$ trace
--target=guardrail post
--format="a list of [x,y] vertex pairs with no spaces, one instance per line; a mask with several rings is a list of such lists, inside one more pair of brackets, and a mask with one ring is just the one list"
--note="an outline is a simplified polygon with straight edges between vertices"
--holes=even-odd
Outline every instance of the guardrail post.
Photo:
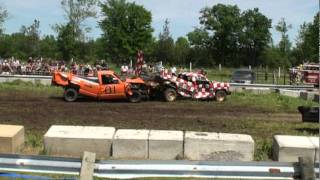
[[299,162],[301,178],[299,179],[304,180],[314,180],[316,179],[315,174],[314,167],[314,163],[313,159],[312,159],[309,157],[300,157],[298,158]]
[[96,154],[94,153],[88,152],[84,152],[84,153],[81,166],[80,176],[80,180],[93,180],[93,175],[94,171],[95,163]]

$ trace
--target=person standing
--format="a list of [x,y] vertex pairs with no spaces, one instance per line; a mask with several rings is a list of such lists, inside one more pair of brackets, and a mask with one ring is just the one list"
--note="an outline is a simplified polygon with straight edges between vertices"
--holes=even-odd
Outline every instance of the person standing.
[[142,51],[140,49],[137,54],[137,58],[136,67],[135,73],[136,75],[140,75],[142,70],[142,67],[144,63],[144,55]]

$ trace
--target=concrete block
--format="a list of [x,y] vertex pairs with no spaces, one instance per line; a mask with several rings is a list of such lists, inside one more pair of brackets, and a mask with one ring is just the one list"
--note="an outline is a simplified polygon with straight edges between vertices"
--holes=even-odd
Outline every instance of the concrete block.
[[232,85],[229,89],[230,92],[239,93],[243,92],[243,88],[241,87],[232,87]]
[[0,125],[0,153],[19,153],[24,144],[25,137],[24,136],[24,128],[23,126],[11,125]]
[[310,92],[302,91],[304,92],[300,92],[300,98],[304,99],[305,100],[313,100],[315,97],[315,93],[314,92]]
[[50,79],[40,79],[40,84],[47,85],[51,85],[52,80]]
[[298,157],[302,156],[306,156],[311,158],[314,159],[315,155],[315,147],[312,143],[308,137],[302,136],[294,136],[280,135],[276,135],[274,136],[273,149],[273,159],[282,162],[296,162],[298,161]]
[[77,157],[81,157],[84,151],[93,152],[91,153],[96,153],[97,158],[106,158],[110,157],[111,153],[111,147],[113,138],[115,131],[115,127],[105,127],[83,126],[59,126],[53,125],[47,132],[44,137],[45,150],[49,155],[66,156]]
[[292,97],[296,97],[294,98],[300,97],[300,91],[294,90],[280,89],[279,88],[279,93],[282,95]]
[[143,130],[125,129],[121,129],[116,132],[113,143],[113,158],[118,159],[147,159],[148,157],[148,139],[150,130]]
[[45,78],[41,78],[29,77],[25,78],[27,77],[17,77],[7,76],[9,77],[2,76],[4,77],[0,77],[0,83],[8,82],[12,82],[18,80],[25,82],[31,82],[35,84],[51,85],[51,79]]
[[309,137],[310,141],[311,141],[315,148],[315,161],[318,162],[319,162],[319,152],[320,154],[319,148],[319,144],[320,140],[319,142],[319,137]]
[[181,131],[172,131],[156,130],[152,130],[150,131],[149,140],[149,159],[162,160],[172,160],[179,159],[183,157],[183,132]]
[[269,88],[258,88],[252,87],[248,87],[247,86],[246,91],[248,91],[254,94],[270,94],[271,93],[271,89]]
[[185,134],[184,151],[184,155],[186,159],[193,160],[203,160],[226,161],[249,161],[253,160],[254,150],[254,142],[251,136],[248,135],[236,134],[214,133],[204,132],[186,132]]

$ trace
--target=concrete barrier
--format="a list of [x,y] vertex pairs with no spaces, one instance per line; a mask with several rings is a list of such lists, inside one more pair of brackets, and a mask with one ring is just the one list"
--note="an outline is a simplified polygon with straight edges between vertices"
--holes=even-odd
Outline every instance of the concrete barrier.
[[19,153],[24,144],[24,128],[23,126],[9,125],[0,125],[0,153]]
[[319,160],[319,152],[320,154],[319,148],[319,144],[320,140],[319,142],[319,137],[309,137],[310,141],[311,141],[315,148],[315,161],[318,162],[319,162],[320,158]]
[[298,157],[309,157],[313,159],[314,161],[316,154],[316,146],[312,143],[312,139],[308,137],[304,136],[294,136],[280,135],[276,135],[274,136],[273,149],[273,159],[282,162],[296,162],[298,161]]
[[84,151],[92,152],[97,154],[97,158],[106,158],[110,157],[111,153],[111,148],[113,137],[115,132],[115,128],[111,127],[105,127],[83,126],[57,126],[55,125],[50,127],[50,128],[45,135],[44,138],[45,151],[50,155],[64,156],[81,157]]
[[113,145],[113,158],[118,159],[147,159],[148,157],[148,139],[150,130],[143,130],[123,129],[118,129],[116,133],[114,138]]
[[189,132],[191,131],[185,133],[184,151],[184,155],[186,159],[193,160],[203,160],[226,161],[249,161],[253,160],[254,150],[254,142],[251,136],[247,135],[235,134],[213,133],[205,132]]
[[305,100],[309,100],[313,101],[315,97],[316,93],[315,92],[311,92],[303,91],[301,92],[300,93],[300,98],[304,99]]
[[229,88],[230,92],[236,93],[240,93],[244,91],[244,88],[240,87],[232,87],[232,86]]
[[257,95],[262,94],[269,94],[273,91],[269,88],[260,88],[250,87],[246,87],[245,90],[254,94],[259,94]]
[[182,159],[183,157],[183,132],[181,131],[172,131],[156,130],[152,130],[150,131],[149,140],[149,159],[160,160],[169,160]]
[[8,82],[12,82],[18,80],[20,80],[26,82],[30,82],[36,84],[51,85],[51,79],[45,78],[36,78],[28,77],[30,78],[22,77],[15,77],[11,76],[5,77],[7,76],[1,76],[0,79],[0,83]]
[[286,96],[293,97],[297,98],[300,97],[300,91],[294,90],[280,89],[279,88],[279,93],[282,95]]

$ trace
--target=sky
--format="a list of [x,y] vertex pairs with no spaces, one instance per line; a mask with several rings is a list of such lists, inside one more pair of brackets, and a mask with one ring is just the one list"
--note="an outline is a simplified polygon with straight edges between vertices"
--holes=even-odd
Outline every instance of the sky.
[[[173,38],[184,36],[196,27],[200,27],[199,20],[201,9],[207,6],[211,7],[212,6],[219,3],[225,4],[236,5],[243,11],[248,9],[259,8],[260,12],[262,13],[272,20],[273,28],[271,32],[275,43],[279,42],[280,38],[280,34],[275,31],[274,27],[281,18],[285,18],[288,23],[292,25],[292,29],[289,30],[289,37],[293,42],[296,39],[300,25],[304,22],[312,22],[314,16],[319,10],[319,0],[126,0],[143,6],[152,13],[153,18],[152,25],[154,29],[154,36],[156,36],[162,31],[162,27],[166,18],[168,18],[170,22],[170,31]],[[58,23],[66,22],[60,4],[60,0],[0,0],[0,5],[6,8],[10,14],[4,26],[6,33],[11,33],[19,31],[22,25],[28,26],[36,19],[40,20],[40,30],[42,35],[56,33],[52,30],[52,26]],[[86,23],[93,29],[87,36],[94,38],[99,37],[102,33],[97,24],[97,19],[89,19]]]

